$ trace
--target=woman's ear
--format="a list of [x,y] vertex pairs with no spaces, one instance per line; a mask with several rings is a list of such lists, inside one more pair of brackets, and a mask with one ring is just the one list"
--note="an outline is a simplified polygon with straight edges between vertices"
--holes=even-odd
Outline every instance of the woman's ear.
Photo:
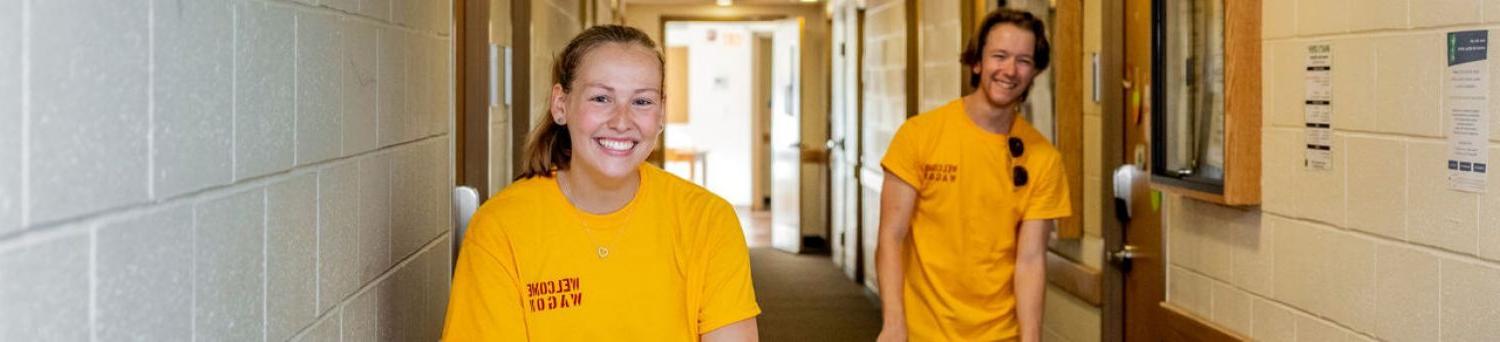
[[566,125],[565,100],[566,93],[561,84],[554,84],[551,92],[549,112],[553,121],[559,125]]

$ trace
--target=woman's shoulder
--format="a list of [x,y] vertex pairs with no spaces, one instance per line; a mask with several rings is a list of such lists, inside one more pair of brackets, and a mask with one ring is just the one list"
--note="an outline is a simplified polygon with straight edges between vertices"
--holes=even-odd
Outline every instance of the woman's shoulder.
[[655,188],[658,195],[663,196],[662,200],[666,204],[680,209],[717,211],[728,210],[732,213],[732,207],[728,201],[711,192],[702,186],[687,180],[650,164],[642,166],[642,173],[654,180],[651,186]]
[[535,177],[518,180],[508,185],[499,192],[493,196],[491,200],[486,202],[486,205],[493,204],[500,207],[521,202],[529,202],[538,200],[543,197],[549,195],[549,192],[556,188],[556,179],[551,177],[540,177]]
[[510,218],[515,219],[533,216],[526,213],[536,213],[551,201],[547,200],[552,191],[557,191],[555,178],[543,177],[534,177],[516,181],[506,187],[486,201],[477,209],[471,222],[486,226],[500,226],[501,218]]

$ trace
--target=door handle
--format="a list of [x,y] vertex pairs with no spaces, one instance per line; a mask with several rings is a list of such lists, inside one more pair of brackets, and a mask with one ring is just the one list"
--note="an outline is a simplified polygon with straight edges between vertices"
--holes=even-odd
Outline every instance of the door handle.
[[844,146],[844,138],[839,138],[837,139],[830,139],[826,141],[825,145],[826,149],[830,150],[837,149],[842,150]]
[[1136,247],[1132,245],[1124,245],[1121,249],[1108,253],[1107,258],[1110,263],[1114,265],[1123,272],[1127,272],[1130,270],[1133,263],[1133,259],[1136,258]]

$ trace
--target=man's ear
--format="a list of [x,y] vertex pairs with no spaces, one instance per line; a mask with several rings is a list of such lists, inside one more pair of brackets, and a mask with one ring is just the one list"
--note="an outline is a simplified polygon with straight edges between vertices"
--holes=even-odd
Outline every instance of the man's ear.
[[565,123],[566,116],[565,109],[565,102],[564,100],[566,93],[561,84],[555,84],[552,88],[549,107],[549,113],[553,121],[561,125]]

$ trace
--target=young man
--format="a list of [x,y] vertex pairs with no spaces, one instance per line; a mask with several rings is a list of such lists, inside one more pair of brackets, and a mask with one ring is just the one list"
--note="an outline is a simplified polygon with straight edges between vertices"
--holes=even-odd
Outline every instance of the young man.
[[960,58],[971,70],[970,82],[977,90],[938,108],[907,120],[897,132],[882,162],[885,173],[882,195],[877,267],[884,319],[880,341],[987,341],[1008,340],[1039,341],[1044,298],[1046,242],[1055,219],[1071,214],[1061,154],[1021,117],[1019,111],[1035,76],[1049,65],[1049,48],[1043,23],[1029,13],[1002,9],[988,15]]

